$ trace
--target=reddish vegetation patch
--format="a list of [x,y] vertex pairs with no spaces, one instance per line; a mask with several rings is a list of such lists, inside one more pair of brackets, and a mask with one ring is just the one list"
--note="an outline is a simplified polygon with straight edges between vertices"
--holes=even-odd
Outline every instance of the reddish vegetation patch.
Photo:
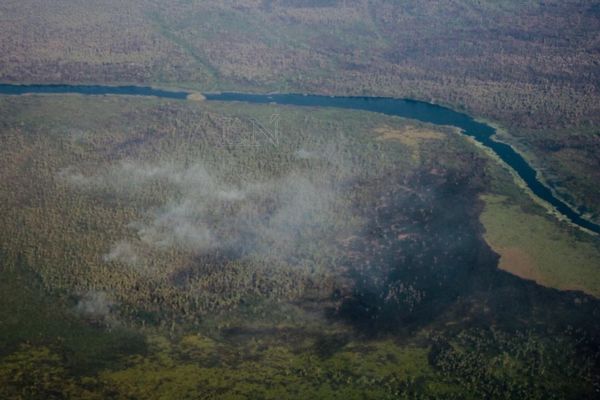
[[495,248],[494,250],[501,256],[498,267],[503,270],[513,274],[524,279],[534,280],[538,283],[543,284],[543,280],[532,257],[523,250],[517,247],[506,247],[504,248]]

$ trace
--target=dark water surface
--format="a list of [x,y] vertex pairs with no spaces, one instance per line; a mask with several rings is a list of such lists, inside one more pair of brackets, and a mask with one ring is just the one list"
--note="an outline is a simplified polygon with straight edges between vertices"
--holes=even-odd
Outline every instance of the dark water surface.
[[0,84],[0,94],[12,95],[35,94],[73,94],[96,95],[118,95],[141,96],[151,96],[174,99],[186,99],[190,93],[183,91],[175,91],[158,89],[144,86],[116,86],[94,85],[72,85],[50,84],[17,85],[9,84]]
[[[458,127],[465,134],[473,138],[494,152],[519,175],[534,194],[550,204],[560,213],[573,223],[600,235],[600,225],[587,220],[577,211],[555,196],[551,190],[538,179],[536,171],[529,165],[525,159],[510,146],[491,139],[495,132],[494,128],[467,115],[442,106],[414,100],[373,97],[339,97],[315,95],[287,94],[208,93],[204,95],[208,101],[236,101],[259,104],[271,103],[285,105],[320,107],[329,107],[370,111],[417,120],[438,125],[446,125]],[[172,91],[140,86],[65,85],[22,85],[0,84],[0,94],[14,95],[39,93],[46,94],[58,94],[73,93],[89,95],[119,95],[152,96],[175,99],[184,99],[191,93],[183,91]]]

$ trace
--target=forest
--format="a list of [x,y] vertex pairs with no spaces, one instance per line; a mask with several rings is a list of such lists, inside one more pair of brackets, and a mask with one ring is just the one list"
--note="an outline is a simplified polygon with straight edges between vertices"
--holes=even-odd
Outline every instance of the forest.
[[[589,149],[598,149],[600,141],[596,127],[600,116],[598,52],[599,5],[590,1],[474,0],[388,2],[377,0],[293,1],[257,0],[233,1],[199,1],[179,0],[166,3],[153,0],[127,1],[103,0],[90,3],[68,0],[45,3],[26,1],[5,1],[0,7],[0,81],[19,83],[134,83],[212,91],[218,90],[300,92],[322,94],[387,96],[418,99],[444,104],[493,121],[505,129],[502,139],[514,145],[544,172],[544,177],[567,201],[591,211],[591,216],[600,216],[596,158],[589,160]],[[579,144],[583,140],[589,143],[583,150]]]
[[[0,316],[5,334],[0,340],[0,392],[4,398],[250,398],[500,398],[592,398],[600,383],[598,299],[579,291],[561,291],[519,278],[497,268],[499,256],[487,244],[480,216],[486,204],[481,194],[502,195],[522,213],[549,221],[549,230],[589,245],[589,257],[599,257],[600,245],[596,239],[552,218],[516,186],[509,172],[453,130],[366,112],[201,102],[64,95],[7,97],[2,99],[1,139],[2,207],[1,217],[2,297]],[[267,127],[275,114],[279,118],[277,142],[250,133],[255,120]],[[566,249],[563,258],[575,261]]]
[[431,399],[597,399],[600,393],[600,238],[555,217],[499,157],[453,128],[363,111],[206,100],[205,95],[218,92],[281,93],[407,98],[445,105],[496,128],[495,139],[509,144],[537,170],[539,179],[587,219],[600,224],[600,2],[585,0],[169,0],[3,0],[0,4],[0,84],[140,85],[192,94],[179,100],[139,96],[37,94],[0,97],[0,399]]

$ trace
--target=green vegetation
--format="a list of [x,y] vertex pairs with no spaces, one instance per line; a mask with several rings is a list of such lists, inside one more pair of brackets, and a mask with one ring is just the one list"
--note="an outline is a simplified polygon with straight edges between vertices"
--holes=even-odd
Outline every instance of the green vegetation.
[[501,132],[500,138],[512,143],[516,143],[518,148],[524,151],[525,155],[532,163],[537,170],[541,171],[542,178],[566,201],[576,206],[593,221],[600,218],[596,204],[600,204],[600,189],[598,183],[600,179],[600,172],[597,167],[598,159],[600,152],[600,132],[594,128],[585,129],[555,130],[521,130],[509,133]]
[[[449,340],[440,339],[434,347],[430,355],[434,365],[452,382],[460,382],[474,398],[543,399],[549,398],[558,399],[571,397],[576,398],[588,398],[585,387],[590,391],[594,378],[590,373],[593,369],[594,360],[584,357],[577,363],[571,363],[578,350],[571,342],[563,337],[541,337],[531,332],[513,332],[509,334],[494,329],[488,330],[475,330],[462,332]],[[571,378],[564,379],[565,374]]]
[[532,279],[543,285],[560,289],[581,290],[600,298],[600,277],[598,273],[598,260],[600,260],[600,251],[597,241],[591,241],[582,234],[577,236],[547,217],[525,212],[516,204],[501,196],[489,195],[482,197],[486,204],[481,219],[486,231],[485,238],[492,247],[501,257],[499,267],[526,279]]
[[[5,358],[0,366],[0,389],[5,398],[95,398],[193,399],[200,397],[219,399],[263,398],[268,399],[302,399],[308,396],[321,399],[377,399],[496,398],[519,399],[556,398],[587,396],[581,389],[589,385],[590,362],[572,364],[575,350],[563,339],[542,339],[530,332],[509,335],[496,331],[475,330],[462,333],[450,342],[439,336],[431,349],[399,345],[390,341],[372,341],[368,343],[346,343],[332,356],[323,356],[306,348],[300,353],[281,346],[268,347],[259,340],[234,353],[215,341],[201,336],[183,336],[176,344],[160,336],[149,337],[151,355],[130,357],[127,361],[128,367],[118,371],[106,371],[95,377],[73,377],[61,366],[60,357],[46,347],[25,346],[15,353]],[[569,382],[561,380],[565,371],[560,368],[568,368]]]
[[101,368],[118,365],[119,358],[145,350],[144,338],[138,333],[118,325],[109,332],[98,326],[90,325],[74,312],[74,304],[70,304],[62,299],[46,295],[36,283],[36,276],[22,264],[17,266],[18,273],[2,270],[0,320],[3,334],[0,340],[0,356],[4,356],[16,350],[20,344],[27,343],[49,344],[60,347],[63,355],[62,362],[69,367],[76,368],[81,372],[94,372]]
[[310,397],[327,399],[392,398],[406,388],[417,389],[416,378],[432,377],[433,372],[427,364],[427,349],[403,348],[388,342],[378,342],[365,345],[348,344],[333,356],[324,358],[308,351],[298,354],[283,347],[275,346],[246,355],[247,360],[239,360],[234,366],[225,364],[208,368],[193,362],[184,362],[176,355],[181,351],[188,359],[192,347],[200,356],[218,352],[214,344],[197,337],[184,337],[179,348],[169,347],[167,342],[152,358],[137,362],[133,367],[119,372],[103,375],[102,379],[115,387],[126,398],[195,398],[199,396],[218,399],[242,399],[250,397],[269,399]]

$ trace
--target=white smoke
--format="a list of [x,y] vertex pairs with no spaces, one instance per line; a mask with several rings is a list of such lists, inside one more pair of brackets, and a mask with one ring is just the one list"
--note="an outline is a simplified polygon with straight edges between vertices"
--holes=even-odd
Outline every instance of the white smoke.
[[108,296],[106,293],[99,291],[92,291],[83,295],[76,306],[76,311],[87,317],[98,319],[103,319],[109,316],[112,307],[114,303]]
[[[162,206],[147,210],[142,220],[132,221],[129,225],[137,233],[140,243],[157,249],[179,248],[199,253],[220,249],[248,252],[260,252],[277,253],[284,257],[294,251],[297,243],[307,239],[313,239],[324,231],[334,215],[336,199],[335,191],[322,182],[293,172],[267,181],[234,182],[222,178],[223,173],[211,172],[203,165],[199,163],[184,167],[171,163],[155,165],[130,162],[124,162],[100,174],[87,176],[68,170],[62,174],[69,182],[82,187],[99,187],[112,192],[125,193],[146,189],[156,182],[170,189]],[[140,260],[132,244],[118,240],[104,257],[105,260],[134,265]]]
[[140,260],[140,258],[133,247],[129,242],[123,241],[119,241],[113,245],[108,253],[104,255],[103,259],[107,262],[119,262],[124,263],[130,265],[136,265]]

